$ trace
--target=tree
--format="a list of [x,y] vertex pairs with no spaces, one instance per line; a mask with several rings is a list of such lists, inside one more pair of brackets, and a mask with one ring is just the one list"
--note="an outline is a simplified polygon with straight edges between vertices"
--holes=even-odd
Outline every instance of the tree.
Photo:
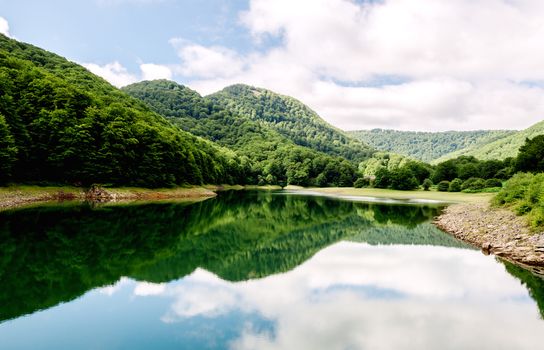
[[380,168],[376,171],[375,176],[374,182],[373,184],[375,188],[387,188],[391,185],[390,172],[385,168]]
[[8,125],[4,117],[0,113],[0,183],[4,183],[6,181],[11,177],[12,173],[12,169],[14,164],[16,160],[17,150],[13,137],[10,132]]
[[431,179],[434,183],[438,183],[445,180],[448,181],[454,179],[457,175],[457,169],[453,160],[448,160],[437,165]]
[[525,144],[520,147],[518,155],[515,161],[515,168],[517,171],[528,172],[544,172],[544,135],[539,135],[531,139],[526,139]]
[[425,191],[429,191],[431,186],[433,185],[433,182],[428,178],[424,179],[424,180],[422,184],[423,188]]
[[413,173],[406,167],[402,167],[397,169],[390,172],[390,188],[398,190],[411,190],[416,189],[419,185],[417,180]]

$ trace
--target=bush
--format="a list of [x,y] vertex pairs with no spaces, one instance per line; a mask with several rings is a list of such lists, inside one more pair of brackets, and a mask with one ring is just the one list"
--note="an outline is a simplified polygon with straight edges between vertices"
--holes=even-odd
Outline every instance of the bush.
[[535,175],[528,173],[518,173],[505,183],[504,187],[496,196],[494,200],[494,204],[499,205],[509,205],[519,215],[527,215],[528,221],[533,228],[542,228],[544,225],[544,174],[542,173]]
[[498,187],[502,187],[502,181],[498,179],[494,178],[492,178],[485,181],[485,188],[491,188]]
[[353,186],[356,188],[358,188],[369,187],[370,183],[370,181],[368,178],[360,177],[355,181]]
[[460,192],[462,188],[461,189],[462,183],[463,183],[461,179],[457,178],[455,178],[449,185],[448,191],[451,192]]
[[450,183],[450,182],[445,180],[440,182],[439,182],[437,186],[438,191],[444,192],[448,191]]
[[423,182],[422,186],[425,191],[429,191],[430,187],[434,184],[433,183],[430,179],[426,178]]
[[484,179],[472,177],[463,182],[461,186],[461,190],[465,190],[476,191],[484,189],[486,187]]

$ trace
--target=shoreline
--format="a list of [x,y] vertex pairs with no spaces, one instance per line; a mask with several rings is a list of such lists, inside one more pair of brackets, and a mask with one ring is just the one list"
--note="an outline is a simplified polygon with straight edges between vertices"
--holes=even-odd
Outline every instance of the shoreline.
[[433,222],[438,228],[447,233],[482,250],[485,255],[491,254],[521,266],[544,278],[544,231],[535,232],[531,230],[524,217],[518,216],[508,209],[492,207],[489,202],[455,204],[448,206]]
[[280,186],[253,186],[231,185],[207,185],[188,187],[160,188],[155,189],[134,187],[93,187],[86,189],[80,187],[60,186],[11,185],[13,186],[0,187],[0,211],[8,210],[34,204],[50,202],[83,201],[89,201],[103,203],[112,203],[126,201],[149,201],[175,199],[202,200],[217,196],[217,192],[221,191],[236,190],[281,190]]
[[339,187],[332,187],[320,188],[310,187],[304,188],[302,187],[288,186],[284,189],[294,192],[307,193],[347,198],[351,197],[366,198],[380,198],[404,201],[411,201],[415,203],[418,201],[427,201],[431,204],[470,203],[484,202],[488,201],[493,197],[493,193],[472,193],[450,192],[427,191],[419,190],[407,191],[383,189],[367,188]]
[[0,187],[0,211],[13,209],[33,204],[51,202],[82,201],[90,201],[107,203],[111,202],[132,201],[142,201],[176,199],[204,199],[213,197],[217,195],[212,189],[203,187],[178,188],[166,189],[152,189],[125,187],[121,188],[92,188],[86,191],[82,188],[62,186],[57,187],[53,186],[46,187],[21,185],[21,186]]

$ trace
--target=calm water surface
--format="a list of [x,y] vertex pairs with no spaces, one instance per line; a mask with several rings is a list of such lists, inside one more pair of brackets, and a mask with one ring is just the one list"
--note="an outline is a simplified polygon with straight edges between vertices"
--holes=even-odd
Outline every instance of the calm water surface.
[[434,228],[429,221],[441,208],[430,206],[369,203],[276,193],[223,193],[216,198],[196,203],[160,203],[129,205],[97,205],[81,204],[48,205],[0,213],[0,349],[481,349],[541,349],[544,343],[544,281],[520,268],[484,255]]

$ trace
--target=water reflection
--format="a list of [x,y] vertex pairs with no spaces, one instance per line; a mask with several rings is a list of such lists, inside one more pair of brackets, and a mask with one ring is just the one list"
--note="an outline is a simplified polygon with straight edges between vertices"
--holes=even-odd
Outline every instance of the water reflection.
[[[65,339],[65,348],[82,348],[81,344],[102,343],[88,348],[227,348],[393,348],[508,348],[525,349],[544,339],[538,333],[544,334],[533,298],[542,309],[543,281],[524,270],[508,264],[504,266],[442,233],[427,222],[440,208],[429,206],[398,206],[338,201],[329,198],[288,196],[257,192],[224,194],[215,199],[197,203],[158,203],[142,205],[111,205],[95,207],[84,205],[48,206],[0,213],[0,320],[16,319],[0,324],[0,339],[21,348],[58,348],[62,325],[70,319],[73,340]],[[107,285],[74,301],[26,318],[14,318],[75,299],[93,288]],[[39,338],[26,339],[23,335],[36,327],[50,333],[50,340]],[[105,332],[102,338],[88,334],[89,323],[95,333]],[[125,339],[120,347],[111,342]],[[115,334],[106,336],[108,326]]]

